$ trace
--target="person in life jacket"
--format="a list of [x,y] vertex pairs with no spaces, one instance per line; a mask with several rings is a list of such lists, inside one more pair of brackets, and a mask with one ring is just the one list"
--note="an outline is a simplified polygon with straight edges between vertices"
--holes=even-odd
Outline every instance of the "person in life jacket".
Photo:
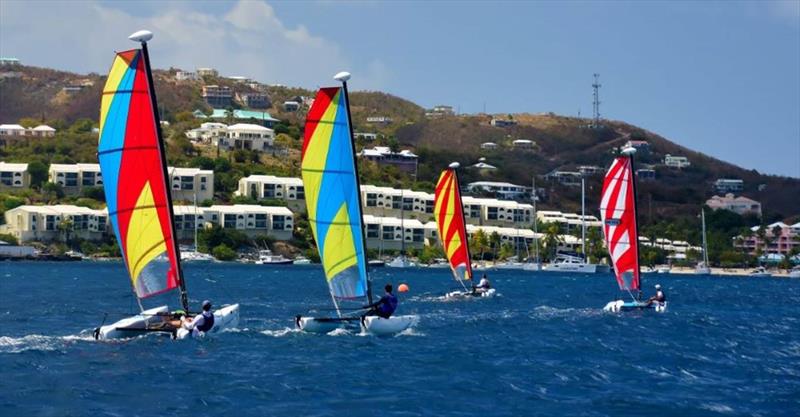
[[395,311],[398,305],[398,298],[392,293],[393,289],[392,284],[385,284],[385,294],[377,301],[371,304],[366,305],[361,308],[370,309],[365,315],[370,316],[377,316],[388,319]]
[[482,278],[481,279],[478,284],[478,285],[473,286],[473,293],[482,293],[488,291],[491,287],[491,285],[488,279],[486,274],[483,274]]
[[202,302],[202,312],[197,315],[193,318],[186,318],[182,320],[182,327],[193,332],[193,336],[210,331],[213,328],[215,319],[213,314],[211,311],[212,304],[208,299]]
[[658,303],[660,305],[665,303],[666,301],[666,297],[664,293],[661,288],[660,284],[656,284],[655,287],[656,292],[654,296],[650,297],[647,302],[648,307],[649,306],[654,303]]

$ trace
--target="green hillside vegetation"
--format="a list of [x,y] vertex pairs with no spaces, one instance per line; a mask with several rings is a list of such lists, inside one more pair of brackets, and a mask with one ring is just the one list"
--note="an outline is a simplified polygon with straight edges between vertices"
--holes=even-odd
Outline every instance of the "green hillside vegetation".
[[[354,131],[379,133],[377,142],[357,141],[357,149],[379,145],[412,150],[421,157],[417,179],[394,168],[358,161],[363,183],[432,191],[440,170],[454,160],[462,163],[461,185],[477,180],[504,181],[529,186],[533,178],[546,192],[539,208],[575,212],[580,211],[580,188],[551,183],[543,176],[554,169],[574,171],[581,165],[596,165],[605,170],[618,150],[627,140],[644,140],[650,144],[650,151],[636,154],[637,168],[653,166],[657,179],[639,182],[640,221],[643,235],[683,240],[699,245],[699,210],[706,199],[713,195],[712,183],[719,178],[744,179],[744,195],[763,203],[764,218],[744,217],[725,212],[708,213],[712,259],[722,262],[723,247],[730,251],[732,236],[746,232],[748,226],[780,220],[791,222],[800,220],[796,196],[800,194],[800,179],[759,174],[682,147],[652,132],[620,121],[605,121],[601,129],[587,128],[588,120],[551,114],[470,115],[425,119],[423,107],[383,92],[351,92]],[[103,206],[102,194],[90,190],[86,195],[62,199],[56,186],[46,183],[48,163],[95,162],[97,135],[90,132],[96,126],[102,86],[106,79],[96,74],[82,75],[34,67],[21,67],[22,78],[0,78],[0,123],[19,122],[29,127],[44,122],[59,130],[55,138],[32,138],[10,142],[0,150],[0,161],[31,163],[35,189],[14,195],[2,194],[0,210],[6,210],[20,204],[62,201],[94,207]],[[309,89],[275,86],[265,87],[273,104],[267,111],[282,121],[275,126],[277,151],[271,154],[248,151],[221,152],[208,145],[195,146],[184,135],[202,122],[191,115],[193,110],[211,111],[199,94],[204,83],[228,86],[239,92],[255,91],[248,86],[223,77],[209,77],[203,81],[174,81],[175,69],[154,71],[161,118],[171,124],[163,130],[167,139],[169,163],[174,166],[195,167],[215,170],[215,201],[220,203],[251,202],[247,197],[233,197],[240,178],[254,173],[298,177],[306,107],[297,112],[283,112],[282,103],[297,96],[310,97],[315,93]],[[587,177],[586,205],[588,214],[597,214],[603,174]],[[679,170],[662,165],[665,154],[689,157],[692,166]],[[491,117],[515,120],[519,125],[503,128],[490,126]],[[531,150],[513,149],[512,142],[517,139],[533,140],[537,145]],[[368,116],[388,116],[394,121],[377,126],[366,122]],[[499,169],[488,171],[469,168],[481,158]],[[61,88],[83,82],[88,87],[68,95]],[[498,150],[480,150],[482,142],[498,143]],[[656,260],[660,254],[649,253]]]

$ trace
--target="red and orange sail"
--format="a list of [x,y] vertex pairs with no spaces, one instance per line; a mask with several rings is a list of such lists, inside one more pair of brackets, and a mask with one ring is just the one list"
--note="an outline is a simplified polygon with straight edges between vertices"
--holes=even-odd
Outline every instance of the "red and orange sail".
[[441,173],[435,191],[435,197],[434,214],[438,228],[439,236],[451,268],[456,278],[470,280],[473,276],[468,247],[468,238],[464,218],[462,201],[460,193],[457,175],[455,168],[448,168]]
[[176,243],[172,233],[172,219],[168,204],[169,200],[152,98],[143,50],[138,49],[117,53],[103,91],[100,118],[100,136],[98,148],[98,157],[103,178],[107,205],[111,222],[136,293],[141,299],[178,287],[180,283]]
[[604,180],[600,209],[605,239],[620,289],[633,291],[640,289],[640,274],[638,254],[638,236],[632,165],[631,157],[621,156],[614,160]]

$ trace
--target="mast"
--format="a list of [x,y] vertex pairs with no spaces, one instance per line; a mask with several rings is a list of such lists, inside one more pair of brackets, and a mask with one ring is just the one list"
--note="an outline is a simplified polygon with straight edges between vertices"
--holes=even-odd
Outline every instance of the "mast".
[[532,178],[532,189],[533,211],[533,225],[535,248],[535,252],[536,262],[538,266],[540,264],[539,251],[538,221],[537,209],[536,207],[537,197],[535,183],[535,175]]
[[405,239],[404,216],[404,191],[401,187],[401,246],[401,253],[400,257],[403,263],[402,267],[406,267],[405,244]]
[[708,268],[708,253],[707,249],[706,226],[704,213],[704,209],[701,209],[702,229],[702,234],[703,254],[703,258],[704,266]]
[[356,148],[354,138],[353,127],[349,103],[349,95],[347,86],[347,82],[350,78],[351,74],[347,72],[340,72],[335,75],[334,79],[342,83],[344,94],[349,127],[350,139],[352,149],[354,170],[357,187],[357,191],[362,233],[362,249],[364,256],[365,264],[365,268],[367,276],[367,290],[368,302],[372,304],[372,286],[369,271],[369,263],[367,259],[367,249],[365,224],[363,216],[363,206],[360,185],[360,180],[356,158]]
[[458,204],[461,205],[462,225],[463,223],[464,229],[466,242],[465,242],[467,257],[467,267],[471,272],[471,255],[469,247],[469,236],[467,232],[466,226],[467,224],[464,211],[460,188],[460,183],[458,177],[457,168],[460,167],[460,164],[456,162],[449,164],[449,168],[453,170],[455,182],[455,188],[458,195]]
[[585,177],[581,174],[581,208],[582,242],[582,251],[584,258],[584,264],[588,264],[588,257],[586,249],[586,235],[585,212]]
[[188,296],[183,272],[181,262],[179,245],[177,243],[177,237],[174,216],[173,202],[171,194],[172,187],[169,186],[169,175],[167,167],[166,152],[161,128],[156,96],[150,63],[147,41],[152,39],[152,33],[148,31],[138,31],[128,38],[141,43],[146,75],[150,92],[151,104],[156,128],[159,147],[159,153],[162,166],[163,177],[165,182],[168,210],[170,217],[170,229],[173,240],[173,249],[176,262],[178,279],[180,288],[180,301],[185,312],[189,312]]
[[639,233],[638,216],[637,189],[635,177],[634,160],[634,156],[636,149],[632,147],[623,149],[622,153],[628,157],[630,162],[630,180],[632,184],[633,196],[634,227],[636,243],[636,252],[637,274],[639,282],[639,292],[637,295],[637,302],[640,298],[643,278],[641,274],[640,259],[640,250]]

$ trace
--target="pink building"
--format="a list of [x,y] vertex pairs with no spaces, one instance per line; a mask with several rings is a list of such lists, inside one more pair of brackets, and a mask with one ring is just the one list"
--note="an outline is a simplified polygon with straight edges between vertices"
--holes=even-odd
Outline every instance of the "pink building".
[[762,213],[761,210],[761,203],[743,196],[735,197],[734,194],[729,193],[724,196],[714,196],[706,201],[706,205],[713,209],[713,210],[722,209],[734,212],[741,215],[748,213],[754,213],[760,217]]
[[[765,227],[765,235],[770,242],[768,246],[758,235],[760,226],[752,227],[753,235],[749,237],[738,236],[733,239],[733,243],[734,247],[744,250],[751,254],[755,254],[760,248],[763,253],[786,254],[796,247],[800,249],[800,222],[791,225],[787,225],[782,222],[776,222]],[[776,227],[780,227],[780,233],[776,235],[773,233]]]

